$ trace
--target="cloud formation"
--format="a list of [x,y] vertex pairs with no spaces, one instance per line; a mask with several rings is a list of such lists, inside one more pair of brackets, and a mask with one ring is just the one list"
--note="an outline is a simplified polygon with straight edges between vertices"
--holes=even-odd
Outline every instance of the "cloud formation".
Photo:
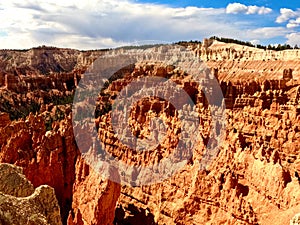
[[282,23],[287,21],[293,18],[297,17],[297,12],[294,11],[290,9],[286,8],[281,8],[280,11],[280,16],[277,17],[276,22],[278,23]]
[[181,40],[200,40],[205,37],[218,36],[246,40],[257,40],[261,42],[274,37],[285,37],[288,29],[284,27],[259,27],[259,21],[239,20],[230,14],[237,12],[248,14],[265,14],[271,12],[269,8],[254,6],[246,6],[239,3],[233,3],[224,8],[172,7],[166,5],[139,3],[132,0],[91,0],[87,1],[77,0],[66,0],[62,1],[50,0],[30,0],[26,1],[16,0],[0,2],[0,48],[28,48],[41,45],[47,45],[83,49],[105,48],[138,43],[139,42],[152,43],[144,40],[156,40],[152,42],[173,42]]
[[268,14],[272,12],[272,10],[271,8],[263,7],[265,6],[260,7],[255,5],[247,6],[243,4],[239,3],[229,3],[226,8],[226,13],[229,14],[260,14],[258,15]]
[[295,20],[290,20],[288,24],[287,23],[287,28],[295,28],[300,26],[300,17],[299,17]]
[[285,8],[281,8],[280,11],[280,16],[277,17],[276,20],[277,23],[283,23],[287,22],[286,27],[289,28],[296,28],[300,26],[300,11],[299,9],[296,11],[289,9]]
[[261,39],[261,38],[266,39],[270,39],[276,37],[286,36],[289,32],[290,31],[284,28],[286,27],[261,27],[263,28],[258,28],[250,30],[249,30],[246,32],[248,36],[251,36],[252,38]]
[[288,40],[287,39],[287,43],[293,46],[296,45],[300,46],[300,34],[299,32],[295,32],[293,33],[287,34],[286,36]]
[[65,1],[43,0],[39,1],[35,0],[25,1],[13,0],[9,2],[0,2],[0,8],[2,8],[0,15],[0,31],[7,33],[7,37],[0,34],[0,48],[26,48],[43,44],[76,48],[101,48],[118,46],[142,40],[146,40],[173,41],[191,39],[198,39],[205,36],[210,36],[215,34],[224,35],[228,32],[237,32],[238,28],[232,28],[229,22],[223,22],[224,9],[188,7],[184,8],[173,8],[161,5],[149,4],[141,4],[134,2],[123,0],[99,0],[81,1],[77,0],[73,1],[69,0]]

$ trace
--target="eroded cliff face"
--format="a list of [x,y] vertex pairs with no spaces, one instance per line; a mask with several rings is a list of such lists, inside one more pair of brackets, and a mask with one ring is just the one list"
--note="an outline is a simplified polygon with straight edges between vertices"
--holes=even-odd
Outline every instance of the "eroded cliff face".
[[[288,68],[282,70],[281,76],[276,80],[266,80],[261,81],[253,79],[235,81],[231,82],[225,79],[220,83],[226,101],[226,137],[220,146],[220,151],[209,167],[205,169],[201,168],[199,161],[201,161],[206,135],[209,130],[206,122],[210,121],[203,108],[201,93],[180,71],[170,70],[167,65],[144,64],[136,66],[130,77],[138,76],[148,67],[147,75],[168,77],[175,80],[179,77],[177,84],[187,87],[195,87],[195,91],[189,92],[190,96],[199,107],[203,129],[199,131],[202,137],[195,150],[192,159],[182,170],[163,182],[156,184],[139,187],[122,187],[121,194],[116,212],[115,224],[137,224],[142,220],[147,224],[287,224],[300,209],[299,200],[299,163],[298,150],[299,136],[298,132],[299,120],[299,98],[300,94],[297,82],[293,82],[293,75]],[[146,165],[157,161],[167,156],[176,144],[176,132],[169,138],[170,142],[162,142],[157,151],[142,153],[131,152],[118,141],[112,132],[112,128],[107,125],[112,121],[108,113],[99,117],[99,136],[111,154],[129,164],[140,161]],[[133,107],[131,117],[128,122],[134,124],[138,122],[142,125],[134,125],[132,132],[141,138],[147,135],[147,122],[150,111],[169,123],[172,131],[176,130],[178,126],[177,121],[168,119],[174,112],[158,99],[144,99],[144,103]],[[130,79],[125,77],[111,83],[102,99],[112,104],[117,91],[122,89]],[[218,77],[217,70],[211,70]]]
[[32,182],[35,187],[45,184],[47,184],[54,188],[58,199],[62,208],[62,214],[68,213],[72,199],[72,188],[75,177],[75,162],[78,154],[74,140],[72,140],[72,129],[70,125],[70,119],[63,120],[52,130],[46,131],[46,128],[43,115],[41,114],[37,116],[31,114],[25,119],[12,122],[6,126],[1,128],[1,151],[0,162],[15,164],[24,168],[24,173],[28,179]]
[[96,51],[80,51],[72,49],[65,49],[52,47],[42,46],[40,47],[34,48],[27,50],[0,50],[0,63],[2,72],[9,72],[18,75],[22,74],[23,75],[49,74],[67,72],[71,72],[78,68],[89,66],[96,59],[105,52],[100,50]]
[[68,222],[69,225],[76,224],[82,224],[87,225],[91,224],[104,225],[109,225],[113,222],[115,214],[115,206],[120,194],[121,185],[115,183],[107,179],[105,180],[100,176],[102,175],[92,169],[82,158],[76,161],[76,177],[73,189],[73,193],[72,210],[69,215]]
[[[82,158],[75,141],[73,133],[71,114],[71,105],[75,89],[82,75],[90,64],[104,52],[100,51],[80,51],[69,49],[61,49],[45,47],[41,47],[23,51],[0,50],[1,67],[0,82],[1,109],[0,120],[0,131],[1,135],[0,148],[0,162],[14,164],[23,168],[25,175],[35,187],[46,184],[54,188],[59,203],[61,214],[61,221],[65,224],[111,224],[114,218],[115,205],[120,192],[120,185],[103,179],[101,175],[91,170]],[[97,192],[98,188],[102,190]]]
[[[48,106],[45,111],[36,115],[31,114],[24,119],[20,119],[16,121],[9,121],[9,114],[2,114],[2,118],[0,130],[1,136],[0,147],[1,145],[0,162],[14,164],[23,168],[23,171],[28,180],[36,187],[46,184],[54,188],[59,203],[61,214],[61,220],[65,224],[111,224],[114,218],[114,211],[116,202],[120,193],[120,185],[103,179],[100,174],[95,172],[86,165],[80,154],[75,142],[72,128],[71,113],[70,107],[62,106]],[[51,124],[47,124],[49,119],[53,120]],[[60,115],[59,120],[56,115]],[[10,208],[9,210],[14,210],[14,208]]]
[[233,82],[239,80],[258,80],[263,81],[267,79],[270,80],[280,80],[284,69],[292,69],[295,80],[298,79],[300,75],[300,68],[299,64],[300,58],[300,50],[286,50],[282,51],[266,50],[234,44],[228,44],[216,41],[208,40],[204,40],[203,44],[193,48],[195,52],[202,60],[204,60],[210,68],[218,69],[219,73],[219,79]]
[[190,160],[178,173],[160,183],[138,187],[121,186],[102,177],[97,171],[86,163],[77,147],[73,133],[70,103],[73,99],[74,91],[85,69],[103,52],[83,52],[67,49],[38,48],[22,52],[18,51],[1,51],[0,92],[1,96],[0,133],[0,162],[14,164],[23,168],[24,174],[34,187],[22,182],[30,190],[25,193],[17,191],[8,195],[28,195],[44,189],[34,191],[38,186],[46,184],[54,188],[59,205],[63,224],[133,224],[190,224],[289,224],[290,220],[297,222],[297,217],[292,218],[300,212],[299,197],[299,177],[300,159],[298,155],[299,136],[300,90],[298,83],[299,67],[299,51],[274,52],[254,49],[237,45],[215,42],[193,47],[195,54],[205,61],[211,72],[219,81],[226,105],[226,137],[220,145],[220,150],[208,168],[203,168],[200,163],[205,147],[210,137],[211,109],[196,81],[178,68],[160,63],[150,62],[131,65],[119,71],[118,76],[102,90],[95,105],[95,126],[104,149],[115,157],[129,164],[147,165],[158,162],[170,154],[178,143],[180,131],[180,119],[174,107],[161,99],[149,97],[143,99],[131,109],[129,123],[135,136],[144,139],[149,133],[149,123],[154,118],[161,118],[168,126],[167,132],[158,133],[156,139],[163,140],[157,149],[140,153],[123,146],[114,134],[111,124],[111,107],[120,91],[131,81],[144,76],[157,76],[171,79],[187,92],[197,107],[200,118],[199,140]]

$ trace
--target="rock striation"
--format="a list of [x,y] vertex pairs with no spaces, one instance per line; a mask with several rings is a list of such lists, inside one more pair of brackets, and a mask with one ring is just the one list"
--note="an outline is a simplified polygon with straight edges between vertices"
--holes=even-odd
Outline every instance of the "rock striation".
[[282,76],[283,71],[286,70],[293,71],[294,78],[299,78],[299,69],[300,71],[299,62],[300,50],[287,50],[281,51],[267,50],[235,44],[228,44],[214,40],[205,40],[202,45],[193,48],[195,52],[201,59],[207,63],[208,67],[218,69],[220,80],[226,79],[231,81],[242,80],[246,81],[247,79],[252,80],[261,80],[270,79],[279,80]]

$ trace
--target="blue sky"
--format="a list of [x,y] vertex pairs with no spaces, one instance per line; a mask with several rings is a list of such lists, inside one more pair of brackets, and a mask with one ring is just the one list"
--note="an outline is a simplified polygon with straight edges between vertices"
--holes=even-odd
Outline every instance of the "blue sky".
[[185,7],[190,6],[203,7],[224,8],[230,3],[238,2],[239,3],[246,5],[256,5],[269,7],[275,10],[279,10],[281,8],[287,8],[296,9],[300,7],[300,4],[295,1],[285,1],[281,0],[281,1],[276,0],[274,1],[266,0],[240,1],[232,1],[228,0],[224,1],[216,0],[215,1],[211,0],[189,0],[191,1],[183,0],[174,0],[176,1],[166,0],[155,1],[149,0],[139,0],[135,2],[138,2],[143,3],[164,4],[175,7]]
[[300,45],[300,9],[300,4],[295,1],[272,1],[266,0],[256,1],[213,1],[209,0],[189,1],[179,0],[175,1],[163,0],[66,0],[62,1],[50,0],[12,0],[0,2],[0,48],[28,48],[41,45],[87,49],[114,47],[139,43],[173,42],[183,40],[201,40],[206,37],[216,36],[233,38],[263,44],[283,44]]

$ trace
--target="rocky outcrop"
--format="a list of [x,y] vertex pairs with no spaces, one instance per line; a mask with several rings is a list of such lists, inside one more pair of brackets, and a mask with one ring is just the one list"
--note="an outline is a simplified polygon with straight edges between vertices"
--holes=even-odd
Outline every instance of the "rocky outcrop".
[[2,134],[0,144],[1,148],[0,157],[0,161],[2,162],[15,164],[24,168],[24,173],[35,187],[45,184],[49,185],[55,189],[57,197],[61,207],[62,215],[67,214],[71,206],[72,196],[72,188],[75,177],[75,163],[78,153],[72,134],[72,128],[69,124],[71,123],[70,118],[57,122],[53,124],[54,129],[46,131],[46,128],[44,119],[47,112],[44,113],[46,114],[35,116],[31,113],[26,120],[13,121],[12,123],[0,129]]
[[82,158],[77,160],[76,167],[76,177],[75,182],[73,188],[73,193],[72,210],[69,215],[68,221],[68,225],[79,224],[88,225],[92,224],[99,225],[110,225],[114,219],[115,214],[114,210],[115,206],[120,194],[121,185],[106,179],[103,179],[99,173],[91,168]]
[[10,118],[8,113],[2,113],[4,112],[0,113],[0,127],[4,127],[10,123]]
[[[57,197],[61,211],[62,221],[66,224],[105,224],[111,224],[114,218],[114,211],[117,199],[120,193],[120,185],[103,179],[100,174],[92,171],[80,156],[80,152],[77,148],[73,133],[70,107],[61,105],[59,106],[47,105],[42,113],[38,115],[31,114],[24,119],[9,122],[6,126],[0,127],[1,136],[0,141],[0,162],[12,163],[22,167],[25,175],[35,187],[46,184],[54,188],[56,197]],[[12,177],[2,172],[2,184],[5,188],[6,183],[11,181]],[[41,194],[48,195],[49,193],[40,187]],[[19,193],[18,187],[10,191],[14,193]],[[7,210],[14,210],[14,208],[7,208]]]
[[297,216],[296,214],[290,222],[290,225],[299,225],[300,223],[300,216],[298,213]]
[[22,168],[10,164],[6,164],[2,163],[4,164],[0,164],[0,182],[1,186],[0,187],[0,193],[1,191],[4,195],[5,194],[17,197],[25,197],[30,195],[34,192],[34,188],[30,181],[28,181],[26,177],[23,175],[23,171]]
[[33,185],[28,181],[22,173],[22,168],[7,164],[0,164],[0,223],[4,225],[15,224],[23,224],[58,225],[62,224],[61,219],[59,206],[55,194],[54,189],[46,185],[40,186],[38,188],[34,189]]

